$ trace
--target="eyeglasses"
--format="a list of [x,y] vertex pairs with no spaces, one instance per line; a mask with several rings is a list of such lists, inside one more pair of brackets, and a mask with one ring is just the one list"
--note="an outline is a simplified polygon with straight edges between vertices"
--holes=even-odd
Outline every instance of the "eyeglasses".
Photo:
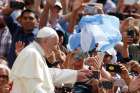
[[10,80],[9,79],[8,75],[0,75],[0,79],[6,80]]

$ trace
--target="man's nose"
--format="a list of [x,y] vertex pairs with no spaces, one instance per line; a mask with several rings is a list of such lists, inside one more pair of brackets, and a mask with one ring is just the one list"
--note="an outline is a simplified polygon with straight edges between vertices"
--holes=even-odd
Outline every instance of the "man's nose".
[[26,18],[26,22],[30,22],[30,18]]
[[4,78],[2,77],[0,77],[0,82],[3,82],[4,80]]

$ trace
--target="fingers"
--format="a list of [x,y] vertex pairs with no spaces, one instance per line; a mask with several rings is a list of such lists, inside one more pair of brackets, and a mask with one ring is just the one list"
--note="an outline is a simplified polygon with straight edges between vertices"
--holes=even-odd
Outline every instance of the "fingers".
[[125,66],[121,64],[119,64],[122,71],[123,71],[127,70]]
[[81,69],[83,70],[79,70],[78,73],[77,81],[80,82],[84,82],[88,80],[88,76],[89,78],[92,74],[92,71],[90,70]]
[[99,62],[99,58],[100,60],[99,56],[94,56],[96,57],[90,57],[87,59],[87,63],[89,66],[93,66],[94,69],[99,70],[101,66],[101,62]]
[[97,69],[100,68],[99,56],[95,56],[94,59],[95,57],[94,61],[95,59],[95,63],[97,67]]
[[16,46],[15,44],[16,48],[15,51],[18,55],[19,54],[21,50],[25,47],[25,43],[21,41],[16,42]]
[[124,75],[128,75],[128,71],[126,67],[124,65],[120,64],[119,63],[121,71],[121,75],[126,76]]
[[16,46],[19,47],[24,47],[25,45],[25,43],[21,41],[17,41],[19,42],[16,42]]

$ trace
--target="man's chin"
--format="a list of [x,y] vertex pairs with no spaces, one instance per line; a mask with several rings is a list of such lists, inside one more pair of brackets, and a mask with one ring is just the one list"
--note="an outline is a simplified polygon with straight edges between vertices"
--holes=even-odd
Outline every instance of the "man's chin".
[[33,29],[25,29],[24,32],[27,33],[32,33],[33,31]]
[[134,43],[132,42],[128,42],[128,45],[132,45]]

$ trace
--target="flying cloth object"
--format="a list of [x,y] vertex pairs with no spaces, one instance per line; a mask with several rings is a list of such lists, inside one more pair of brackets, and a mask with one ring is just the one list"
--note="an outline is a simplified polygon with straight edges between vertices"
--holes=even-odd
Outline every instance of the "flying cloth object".
[[73,33],[75,34],[71,34],[68,41],[68,45],[67,46],[68,50],[73,51],[78,48],[81,48],[80,40],[81,40],[80,36],[81,38],[80,33]]
[[82,18],[79,24],[79,27],[81,31],[80,33],[81,37],[80,42],[81,47],[84,52],[87,52],[95,48],[95,46],[98,42],[99,46],[99,50],[104,52],[105,51],[110,48],[113,48],[116,44],[122,40],[122,38],[121,34],[119,30],[119,25],[120,23],[118,18],[113,16],[105,15],[97,15],[91,16],[93,15],[89,15],[82,17]]

